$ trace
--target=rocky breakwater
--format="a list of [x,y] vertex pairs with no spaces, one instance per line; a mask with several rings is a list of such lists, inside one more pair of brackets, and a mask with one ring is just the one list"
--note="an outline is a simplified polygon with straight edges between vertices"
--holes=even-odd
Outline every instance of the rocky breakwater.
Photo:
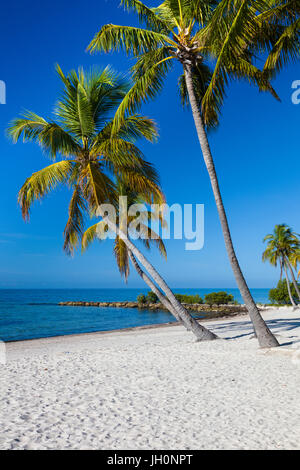
[[[247,311],[244,305],[219,305],[197,304],[189,304],[183,303],[184,307],[192,313],[201,318],[205,316],[206,319],[227,316],[235,316],[241,314],[245,314]],[[96,302],[74,301],[70,301],[66,302],[60,302],[59,306],[85,307],[126,308],[137,308],[141,310],[150,310],[154,312],[160,310],[166,311],[165,307],[160,303],[145,303],[141,304],[137,302],[126,301],[114,302]]]
[[139,303],[135,302],[124,301],[122,302],[96,302],[74,301],[68,301],[66,302],[60,302],[59,305],[62,306],[86,307],[102,307],[123,308],[137,308]]

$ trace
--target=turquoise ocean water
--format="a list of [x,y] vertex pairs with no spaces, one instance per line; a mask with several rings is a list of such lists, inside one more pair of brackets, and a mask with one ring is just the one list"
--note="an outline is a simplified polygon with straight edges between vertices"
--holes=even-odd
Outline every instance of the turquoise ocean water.
[[[173,316],[163,311],[154,312],[143,310],[133,309],[82,307],[64,307],[56,305],[62,301],[135,301],[139,293],[148,293],[147,289],[56,289],[44,290],[40,289],[32,290],[0,290],[0,340],[11,341],[99,331],[104,331],[137,326],[169,322],[174,320]],[[173,292],[185,294],[198,294],[202,297],[207,293],[220,290],[225,290],[229,293],[233,294],[235,299],[242,302],[238,289],[185,289],[177,288]],[[256,302],[268,303],[268,289],[250,289]]]

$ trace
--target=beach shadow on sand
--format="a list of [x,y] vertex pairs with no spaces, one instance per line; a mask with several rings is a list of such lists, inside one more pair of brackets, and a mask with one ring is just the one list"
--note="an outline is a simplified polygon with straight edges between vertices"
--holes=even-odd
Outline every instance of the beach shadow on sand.
[[[253,336],[253,327],[251,321],[240,321],[238,322],[228,322],[219,325],[215,325],[213,329],[215,333],[223,337],[223,339],[238,339],[244,337],[249,337],[249,338]],[[295,335],[288,336],[287,334],[298,328],[300,329],[300,318],[280,319],[281,318],[275,319],[266,320],[267,324],[271,330],[275,335],[281,335],[281,333],[285,333],[282,339],[292,340],[281,344],[281,346],[285,346],[290,345],[293,343],[300,343],[299,337]]]

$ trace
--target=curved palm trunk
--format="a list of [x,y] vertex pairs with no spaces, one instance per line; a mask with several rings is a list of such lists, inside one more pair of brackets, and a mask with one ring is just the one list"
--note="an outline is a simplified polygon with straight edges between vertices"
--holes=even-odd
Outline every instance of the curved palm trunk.
[[182,322],[176,311],[172,306],[170,303],[162,293],[156,286],[143,270],[142,270],[134,256],[130,250],[128,250],[129,257],[134,267],[141,278],[156,295],[163,306],[175,317],[178,322],[182,323]]
[[176,311],[186,328],[194,333],[198,341],[212,340],[217,339],[216,335],[198,323],[185,309],[176,298],[171,290],[156,270],[151,264],[132,242],[128,238],[125,233],[120,230],[116,225],[107,218],[106,217],[105,221],[110,229],[122,239],[127,247],[145,268],[159,287],[166,295],[172,306]]
[[233,245],[227,218],[221,195],[217,176],[207,137],[202,118],[198,105],[194,90],[192,75],[192,69],[190,65],[185,65],[185,77],[188,93],[199,141],[203,156],[209,175],[215,199],[220,220],[227,252],[229,259],[237,284],[250,316],[260,346],[264,348],[269,347],[275,347],[280,345],[269,329],[261,316],[248,287],[238,262]]
[[291,275],[292,281],[298,296],[298,297],[300,301],[300,292],[299,287],[295,278],[293,270],[290,264],[288,259],[286,257],[286,263],[289,269]]
[[291,303],[294,306],[292,307],[296,307],[296,305],[294,301],[291,293],[290,284],[287,271],[286,265],[285,261],[283,261],[284,271],[285,271],[287,287],[289,296]]

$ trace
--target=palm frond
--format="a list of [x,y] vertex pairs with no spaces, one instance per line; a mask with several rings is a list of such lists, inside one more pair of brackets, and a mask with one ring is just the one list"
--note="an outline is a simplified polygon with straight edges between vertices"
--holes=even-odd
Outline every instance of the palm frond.
[[123,167],[131,167],[133,170],[135,167],[139,167],[143,165],[143,155],[139,148],[130,142],[123,139],[112,138],[101,141],[94,145],[91,151],[91,155],[102,155],[103,160],[103,164],[113,172],[117,170],[121,171]]
[[178,26],[178,22],[174,16],[174,15],[167,1],[163,1],[159,6],[151,8],[151,9],[155,15],[165,23],[168,25],[169,29],[171,29],[174,31],[175,26]]
[[73,255],[75,250],[78,246],[82,237],[83,233],[84,225],[84,214],[86,213],[87,209],[85,201],[83,197],[81,189],[79,185],[77,185],[74,190],[69,206],[69,210],[68,219],[64,232],[64,249],[68,255]]
[[124,164],[126,165],[135,164],[139,166],[142,162],[143,154],[134,144],[139,138],[145,138],[151,142],[156,141],[158,134],[156,125],[153,120],[136,114],[134,115],[126,116],[123,122],[117,130],[113,130],[113,123],[111,120],[97,136],[93,141],[91,148],[91,155],[103,155],[108,162],[110,161],[119,165]]
[[95,215],[100,204],[112,202],[115,195],[115,187],[113,181],[103,172],[103,168],[101,166],[98,162],[89,162],[86,166],[81,172],[80,177],[80,184],[83,189],[83,195],[88,203],[91,214]]
[[96,52],[96,51],[108,53],[109,52],[122,50],[129,55],[140,55],[154,48],[158,48],[167,44],[177,45],[167,35],[153,31],[136,27],[108,24],[103,26],[99,32],[95,36],[88,47],[91,52]]
[[[208,20],[214,7],[215,7],[217,3],[216,1],[200,0],[165,0],[160,9],[165,8],[167,15],[171,16],[176,19],[178,24],[187,27],[192,19],[196,22],[196,21],[201,25],[205,24]],[[169,15],[167,13],[169,11]]]
[[25,220],[29,219],[31,205],[37,200],[39,200],[45,196],[59,184],[64,184],[68,183],[68,179],[74,168],[74,162],[68,161],[59,161],[39,171],[34,173],[28,178],[27,178],[18,195],[18,203],[21,205],[22,215]]
[[129,263],[129,259],[127,246],[125,245],[124,241],[117,236],[115,239],[114,248],[114,252],[119,270],[121,275],[125,276],[125,281],[127,281],[130,272]]
[[106,224],[103,220],[91,226],[83,233],[81,242],[82,252],[86,251],[97,238],[100,242],[103,238],[99,237],[99,233],[104,233],[106,230]]
[[23,134],[23,141],[31,141],[36,139],[44,128],[49,124],[44,118],[30,111],[26,111],[22,116],[13,120],[10,124],[7,130],[8,136],[16,143]]
[[159,48],[151,50],[141,55],[136,57],[136,63],[132,66],[131,70],[134,82],[141,78],[150,69],[159,65],[161,65],[162,71],[166,73],[171,70],[173,63],[170,59],[175,58],[175,55],[173,49],[166,46],[164,46]]
[[138,16],[140,23],[144,23],[147,27],[152,29],[153,31],[166,33],[173,29],[171,25],[171,28],[169,22],[165,20],[160,16],[155,13],[155,9],[150,8],[140,1],[138,0],[121,0],[121,4],[129,11],[134,11]]
[[133,114],[126,117],[116,132],[112,133],[112,125],[111,128],[112,136],[123,139],[128,140],[133,143],[140,139],[144,138],[150,142],[156,142],[158,138],[158,132],[157,125],[154,120],[143,116],[138,114]]
[[135,113],[141,106],[143,104],[156,97],[161,91],[163,87],[165,78],[168,72],[165,61],[150,68],[140,77],[136,79],[132,87],[123,100],[117,110],[114,119],[113,132],[117,131],[123,123],[126,115]]
[[274,76],[275,72],[282,70],[283,67],[292,62],[294,62],[300,58],[300,19],[297,20],[285,28],[285,29],[279,38],[276,42],[269,55],[265,63],[264,67],[264,71],[270,76]]
[[95,125],[93,111],[88,95],[88,81],[82,69],[78,69],[78,73],[74,70],[69,72],[68,76],[64,76],[60,68],[57,67],[59,74],[62,79],[65,86],[63,90],[61,98],[56,105],[55,113],[60,120],[66,130],[80,140],[91,137],[95,131]]
[[[248,71],[254,80],[257,76],[257,72],[254,73],[254,68],[247,62],[248,56],[247,48],[252,41],[256,34],[255,19],[257,15],[260,11],[264,11],[266,4],[263,0],[259,0],[251,2],[247,0],[222,0],[216,9],[209,23],[209,26],[200,33],[199,39],[203,39],[206,35],[206,39],[211,45],[210,50],[211,54],[217,58],[211,80],[202,102],[202,110],[204,118],[206,122],[211,119],[216,119],[225,97],[225,90],[228,84],[230,77],[230,72],[235,71],[237,79],[241,75],[245,75],[246,67],[248,63]],[[273,87],[266,85],[262,88],[271,91]],[[258,81],[263,87],[263,79]],[[252,7],[255,2],[255,8]]]
[[117,73],[109,66],[102,69],[95,67],[91,68],[89,72],[83,73],[82,68],[77,72],[72,70],[66,77],[57,64],[57,71],[65,86],[63,91],[61,100],[57,103],[56,110],[56,114],[58,117],[71,132],[80,133],[78,99],[81,100],[80,87],[83,94],[83,99],[89,104],[88,111],[94,123],[95,130],[99,132],[105,125],[108,119],[110,120],[114,111],[126,94],[130,87],[129,82],[122,75]]
[[147,249],[150,249],[151,244],[155,244],[158,249],[161,255],[166,259],[167,259],[167,254],[165,245],[163,241],[159,235],[149,227],[146,225],[140,222],[139,227],[139,232],[141,240],[144,244]]
[[270,83],[268,76],[265,72],[260,70],[255,66],[244,59],[240,58],[238,62],[231,67],[228,67],[228,75],[233,77],[231,79],[244,79],[250,83],[256,85],[260,91],[270,92],[273,97],[279,101],[280,99],[276,92]]
[[122,178],[126,185],[130,188],[141,194],[145,202],[149,204],[162,204],[165,199],[160,187],[154,180],[154,178],[149,178],[142,172],[138,173],[137,171],[128,168],[126,169],[122,169]]
[[23,142],[36,141],[50,158],[55,159],[60,154],[66,157],[78,155],[80,151],[80,147],[76,141],[60,126],[56,123],[51,121],[47,121],[43,118],[32,112],[28,111],[18,118],[12,121],[7,130],[8,136],[16,143],[21,137],[23,134]]

